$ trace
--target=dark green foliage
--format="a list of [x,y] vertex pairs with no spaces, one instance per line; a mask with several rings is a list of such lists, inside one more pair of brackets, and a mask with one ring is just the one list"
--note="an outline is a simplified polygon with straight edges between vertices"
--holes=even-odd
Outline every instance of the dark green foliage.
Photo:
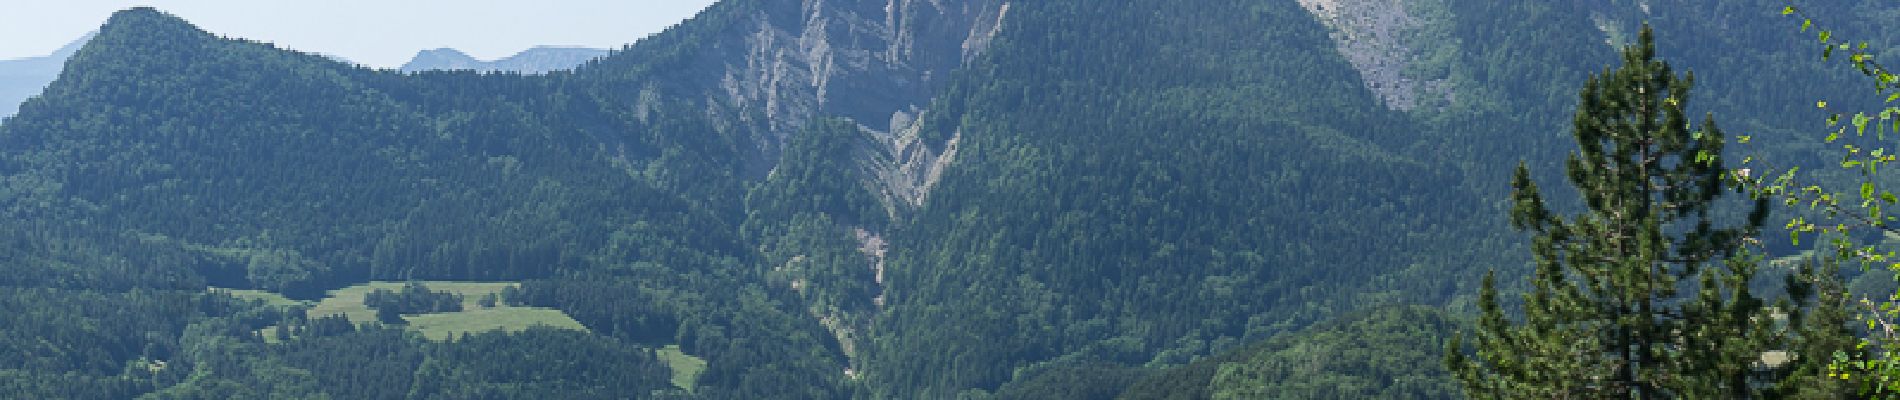
[[[369,279],[519,279],[581,267],[617,238],[666,237],[641,249],[644,257],[681,264],[739,249],[731,230],[688,228],[727,225],[718,214],[737,209],[737,181],[716,179],[679,182],[663,175],[635,176],[650,161],[668,165],[667,171],[711,177],[733,174],[705,159],[731,155],[731,146],[608,133],[665,130],[711,131],[701,121],[657,119],[644,123],[582,112],[603,108],[589,93],[565,93],[547,78],[432,73],[409,77],[348,66],[310,55],[280,51],[261,44],[217,39],[169,16],[148,10],[121,13],[71,62],[72,68],[27,113],[0,128],[0,146],[17,150],[0,157],[12,186],[4,212],[11,217],[44,224],[55,233],[93,224],[207,259],[189,263],[207,275],[227,275],[232,264],[247,277],[242,285],[313,299],[323,290]],[[95,160],[77,164],[60,157]]]
[[514,306],[518,306],[524,303],[520,298],[520,290],[515,286],[509,286],[502,289],[499,301],[503,304]]
[[1000,400],[1069,399],[1078,400],[1113,400],[1132,384],[1151,373],[1148,369],[1106,364],[1094,364],[1051,368],[1034,376],[1015,380],[999,389],[993,399]]
[[334,398],[371,399],[404,399],[408,388],[414,386],[417,369],[426,357],[427,347],[418,345],[416,339],[399,329],[383,329],[377,328],[354,332],[317,335],[307,331],[299,339],[271,348],[271,354],[300,369],[313,372],[312,378]]
[[302,337],[322,337],[340,335],[354,332],[358,329],[352,322],[342,315],[330,315],[312,319],[297,333]]
[[[159,11],[139,9],[118,13],[72,62],[64,78],[0,129],[1,214],[14,221],[0,236],[0,288],[72,288],[76,296],[104,296],[86,312],[23,304],[18,323],[0,329],[10,344],[43,343],[0,371],[44,379],[45,397],[119,398],[57,388],[81,388],[173,398],[409,397],[405,381],[422,363],[403,359],[373,361],[353,343],[394,356],[439,350],[456,361],[427,369],[456,379],[413,396],[523,396],[543,389],[582,397],[644,397],[670,385],[652,357],[625,352],[677,342],[714,363],[703,376],[699,394],[715,398],[756,398],[795,393],[807,398],[842,398],[839,351],[818,326],[766,289],[741,234],[745,169],[757,150],[737,139],[760,129],[711,120],[702,99],[671,91],[645,111],[626,107],[649,81],[613,70],[536,77],[463,73],[397,74],[360,68],[257,43],[217,38]],[[216,312],[152,310],[113,296],[200,297],[206,285],[274,291],[309,300],[330,289],[374,279],[531,280],[608,288],[643,287],[648,303],[632,307],[623,293],[574,290],[558,302],[605,337],[573,338],[565,334],[525,333],[533,337],[432,344],[388,327],[357,327],[340,316],[283,316],[253,304]],[[470,354],[490,353],[516,364],[551,354],[599,354],[607,358],[584,368],[617,375],[538,375],[533,379],[476,368]],[[461,299],[408,290],[379,297],[385,323],[399,323],[401,313],[455,310]],[[165,376],[120,378],[148,347],[170,365]],[[374,368],[375,376],[330,371],[351,362]],[[543,305],[514,289],[497,301]],[[88,313],[143,313],[94,323]],[[563,365],[531,364],[521,374],[543,374]],[[280,345],[262,345],[263,335],[291,339]],[[661,41],[627,51],[649,54]],[[525,345],[538,340],[557,342],[550,348]],[[689,29],[671,36],[704,35]]]
[[1452,335],[1460,325],[1442,312],[1424,307],[1391,307],[1351,315],[1302,331],[1276,336],[1268,340],[1157,373],[1134,385],[1117,398],[1125,400],[1268,399],[1463,399],[1450,375],[1439,362],[1438,344]]
[[57,289],[24,289],[2,288],[0,295],[0,328],[0,363],[5,369],[44,374],[104,377],[120,374],[129,362],[142,358],[169,359],[180,350],[177,337],[191,320],[203,317],[203,308],[192,295],[173,292],[136,291],[125,293],[106,293]]
[[531,328],[517,334],[494,332],[472,335],[456,340],[453,345],[434,346],[414,373],[415,379],[407,397],[414,399],[621,399],[645,397],[651,392],[671,387],[668,370],[650,351],[611,339],[585,333],[551,328]]
[[1447,243],[1485,226],[1468,224],[1478,214],[1451,169],[1393,151],[1421,138],[1404,115],[1386,110],[1363,88],[1322,27],[1294,2],[1237,5],[1211,1],[1056,1],[1016,4],[985,62],[969,68],[925,118],[949,124],[924,128],[947,138],[961,131],[959,159],[905,230],[894,235],[887,280],[888,307],[878,323],[871,372],[878,398],[942,398],[972,387],[990,391],[1016,376],[1033,376],[1043,361],[1073,359],[1140,365],[1181,363],[1234,345],[1305,326],[1361,300],[1363,287],[1389,285],[1393,293],[1382,301],[1442,299],[1456,288],[1430,280],[1401,280],[1401,274],[1443,273],[1460,257],[1477,257]]
[[1865,376],[1841,375],[1830,361],[1857,361],[1869,359],[1869,350],[1858,346],[1861,342],[1855,328],[1856,316],[1852,314],[1862,305],[1852,303],[1857,297],[1849,292],[1841,279],[1838,260],[1830,258],[1805,260],[1784,285],[1792,289],[1788,296],[1804,300],[1790,317],[1798,328],[1798,339],[1786,350],[1791,356],[1806,358],[1784,370],[1776,389],[1790,398],[1815,399],[1842,399],[1866,395],[1859,390],[1876,378]]
[[699,378],[698,394],[715,398],[835,398],[843,396],[837,373],[844,368],[834,342],[820,334],[815,321],[786,311],[788,307],[756,289],[735,287],[710,279],[703,279],[703,290],[677,291],[671,288],[696,284],[673,280],[649,265],[624,277],[591,276],[554,280],[524,282],[518,299],[526,305],[562,309],[595,332],[629,342],[649,345],[678,344],[686,354],[705,358],[710,364]]
[[400,325],[408,323],[401,315],[406,314],[419,314],[463,311],[463,296],[448,291],[433,291],[418,282],[409,282],[398,292],[393,292],[386,289],[377,289],[365,295],[364,305],[375,310],[377,319],[381,323],[391,325]]
[[382,324],[389,325],[403,325],[408,322],[402,317],[401,313],[394,308],[378,308],[375,313],[377,321]]
[[[1821,354],[1800,354],[1789,364],[1763,365],[1763,354],[1798,346],[1799,307],[1785,299],[1772,305],[1750,292],[1762,260],[1745,254],[1746,238],[1757,235],[1768,210],[1765,198],[1735,207],[1746,214],[1718,213],[1719,198],[1730,189],[1722,156],[1725,137],[1710,118],[1694,129],[1684,113],[1693,76],[1678,76],[1668,64],[1656,59],[1651,30],[1644,25],[1637,42],[1625,48],[1621,65],[1591,78],[1582,90],[1573,129],[1580,151],[1566,163],[1570,182],[1583,197],[1586,210],[1569,219],[1557,215],[1522,165],[1512,182],[1513,225],[1534,234],[1532,249],[1538,264],[1530,293],[1524,296],[1522,320],[1505,316],[1493,275],[1485,276],[1479,305],[1483,312],[1472,358],[1460,341],[1453,341],[1445,360],[1473,398],[1613,397],[1618,398],[1751,398],[1779,396],[1774,378],[1800,364],[1829,358]],[[1791,279],[1786,293],[1801,301],[1809,294],[1806,284]],[[1792,316],[1778,322],[1775,309]]]
[[0,371],[0,393],[23,398],[98,398],[102,399],[123,398],[130,398],[150,390],[149,383],[130,378],[115,376],[103,377],[72,372],[64,373],[56,373],[8,369]]
[[378,310],[380,314],[384,310],[400,314],[412,314],[454,312],[462,311],[463,296],[451,292],[431,290],[421,283],[409,282],[398,292],[393,292],[386,289],[378,289],[365,295],[364,303],[367,307]]
[[1446,369],[1439,363],[1438,344],[1453,333],[1457,325],[1441,312],[1421,307],[1400,307],[1374,311],[1365,315],[1343,318],[1345,322],[1320,327],[1288,337],[1274,338],[1249,356],[1232,362],[1222,362],[1210,385],[1213,399],[1457,399],[1462,397]]
[[[1260,350],[1267,347],[1274,339],[1267,340],[1200,359],[1188,364],[1156,372],[1129,386],[1118,398],[1129,400],[1203,400],[1212,398],[1213,390],[1212,381],[1223,365],[1247,359]],[[1275,335],[1275,339],[1285,337]]]
[[[766,272],[764,278],[772,288],[789,288],[811,316],[831,319],[846,329],[868,326],[883,296],[880,234],[899,228],[891,220],[909,211],[906,204],[886,205],[879,197],[877,177],[872,174],[877,143],[857,125],[846,120],[819,120],[788,143],[783,159],[767,177],[749,190],[746,199],[748,215],[742,228],[746,238],[759,249]],[[847,336],[839,340],[840,350],[848,357],[862,354],[862,350],[852,347],[864,343],[860,338]]]
[[[868,162],[872,138],[849,120],[818,120],[787,144],[784,158],[765,180],[750,190],[747,199],[747,210],[761,223],[768,221],[783,221],[786,217],[806,213],[829,215],[841,224],[881,230],[889,224],[889,217],[882,203],[873,193],[874,177],[864,175],[868,167],[859,163]],[[770,235],[772,232],[756,232],[755,235]]]
[[200,342],[205,353],[189,355],[166,368],[189,368],[192,378],[173,382],[156,393],[163,398],[314,398],[393,399],[532,399],[550,396],[561,398],[640,398],[650,394],[672,392],[668,369],[649,349],[582,332],[547,328],[532,328],[519,333],[491,332],[467,336],[451,342],[430,342],[402,329],[373,326],[356,331],[318,337],[306,336],[274,346],[234,341],[230,336],[186,334],[185,342]]

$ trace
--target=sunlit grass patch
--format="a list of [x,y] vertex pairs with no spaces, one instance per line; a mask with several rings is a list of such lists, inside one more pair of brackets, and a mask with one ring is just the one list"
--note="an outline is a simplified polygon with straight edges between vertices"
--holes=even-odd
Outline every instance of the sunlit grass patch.
[[701,358],[685,354],[678,345],[668,345],[657,352],[659,357],[668,364],[673,373],[672,381],[678,387],[691,391],[694,387],[697,378],[707,366],[707,362]]
[[405,316],[409,328],[418,331],[431,340],[446,340],[460,335],[499,330],[511,332],[518,332],[533,326],[543,325],[555,328],[587,331],[585,327],[560,310],[545,308],[521,307],[497,307],[489,309],[482,309],[477,307],[458,312],[423,314]]
[[[483,308],[479,303],[482,297],[492,294],[498,296],[506,288],[517,287],[519,283],[505,282],[420,281],[422,285],[433,291],[446,291],[463,296],[463,311],[442,313],[412,314],[404,315],[408,328],[431,340],[447,340],[460,335],[497,330],[518,332],[539,324],[555,328],[588,331],[586,327],[560,310],[550,308],[509,306],[498,303],[493,307]],[[311,318],[320,318],[341,314],[355,324],[376,322],[376,311],[364,304],[365,297],[376,290],[400,291],[407,282],[380,281],[357,285],[330,291],[325,299],[314,302],[299,302],[267,291],[219,289],[241,299],[260,299],[270,304],[311,306],[305,314]],[[274,342],[274,327],[267,327],[259,331],[268,342]]]

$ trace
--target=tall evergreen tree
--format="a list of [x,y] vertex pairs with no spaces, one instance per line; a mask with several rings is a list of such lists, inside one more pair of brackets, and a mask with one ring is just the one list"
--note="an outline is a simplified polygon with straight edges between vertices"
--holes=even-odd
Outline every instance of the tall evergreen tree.
[[[1667,63],[1655,59],[1652,31],[1645,25],[1637,43],[1622,50],[1623,65],[1590,78],[1582,91],[1573,126],[1579,149],[1567,162],[1568,179],[1583,198],[1584,211],[1567,218],[1555,213],[1521,163],[1513,180],[1513,225],[1534,234],[1535,275],[1522,305],[1523,319],[1507,318],[1493,275],[1483,281],[1480,304],[1483,313],[1475,340],[1475,358],[1455,338],[1446,361],[1473,398],[1755,398],[1783,396],[1775,382],[1793,363],[1766,355],[1797,346],[1798,309],[1785,299],[1772,307],[1749,290],[1761,261],[1743,246],[1767,217],[1766,199],[1738,203],[1741,207],[1716,207],[1723,192],[1732,191],[1722,160],[1723,135],[1709,116],[1694,130],[1684,112],[1694,75],[1677,76]],[[1803,283],[1789,279],[1787,293],[1805,297],[1811,290]],[[1727,220],[1737,208],[1747,212],[1745,219],[1731,224]]]

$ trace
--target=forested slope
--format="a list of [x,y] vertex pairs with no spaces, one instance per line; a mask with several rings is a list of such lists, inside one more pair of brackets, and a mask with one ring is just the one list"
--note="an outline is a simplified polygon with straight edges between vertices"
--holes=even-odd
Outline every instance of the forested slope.
[[[1404,34],[1423,55],[1405,67],[1408,79],[1442,79],[1444,101],[1402,111],[1375,95],[1376,85],[1337,51],[1328,27],[1294,2],[1154,2],[1016,4],[985,62],[968,68],[926,115],[925,137],[960,137],[958,163],[895,242],[890,264],[889,306],[877,328],[879,349],[871,373],[880,397],[947,396],[1108,361],[1121,365],[1169,365],[1294,329],[1348,310],[1382,304],[1428,304],[1459,307],[1484,270],[1523,275],[1528,254],[1505,221],[1506,170],[1522,159],[1553,180],[1572,145],[1566,132],[1584,76],[1612,63],[1612,50],[1645,20],[1656,26],[1665,57],[1700,77],[1692,113],[1713,112],[1722,125],[1759,139],[1737,151],[1808,162],[1821,116],[1807,100],[1855,90],[1847,77],[1825,73],[1772,1],[1669,5],[1582,1],[1515,3],[1460,1],[1399,1],[1418,22]],[[1871,4],[1830,7],[1829,14],[1846,16]],[[953,320],[961,329],[936,329]],[[1771,239],[1778,252],[1792,247]]]
[[[598,384],[590,379],[634,379],[609,372],[629,367],[665,376],[650,350],[671,343],[713,361],[700,395],[744,398],[811,385],[807,397],[837,397],[841,365],[816,322],[789,312],[758,284],[750,250],[738,240],[741,150],[705,117],[662,104],[645,120],[618,113],[595,96],[611,87],[568,88],[562,78],[439,72],[410,75],[370,70],[250,42],[218,38],[153,9],[119,12],[74,59],[63,78],[0,131],[6,182],[5,212],[13,221],[9,282],[23,291],[45,286],[111,292],[156,290],[185,299],[220,302],[205,286],[272,290],[300,298],[317,298],[325,290],[373,280],[526,280],[522,302],[563,307],[602,335],[552,333],[441,345],[373,328],[337,330],[321,316],[242,307],[217,313],[170,311],[150,313],[172,324],[150,324],[147,330],[88,325],[103,340],[128,340],[127,350],[102,353],[100,374],[113,377],[128,362],[154,359],[182,373],[135,388],[244,397],[246,384],[270,396],[320,393],[331,388],[276,386],[298,375],[250,374],[262,362],[327,379],[361,352],[332,350],[381,340],[402,351],[443,354],[401,361],[442,366],[418,370],[469,379],[447,388],[385,386],[374,393],[457,398],[473,392],[521,398]],[[535,358],[584,345],[632,352],[576,376],[546,371],[525,375],[467,370],[512,350]],[[262,345],[251,331],[273,324],[328,327],[302,333],[315,353],[297,356]],[[670,387],[659,378],[635,385],[595,387],[576,396],[620,398]],[[201,335],[210,343],[196,347],[225,356],[166,350]],[[96,303],[142,305],[145,298],[104,295]],[[622,327],[626,318],[670,321],[664,326]],[[802,371],[826,376],[768,379]],[[512,389],[480,389],[507,381]]]
[[[962,133],[961,159],[900,239],[892,262],[889,319],[879,324],[879,363],[872,370],[888,397],[942,397],[963,388],[993,387],[1037,368],[1010,370],[975,366],[1050,365],[1086,361],[1165,365],[1311,323],[1367,299],[1357,288],[1413,268],[1445,269],[1457,265],[1458,250],[1445,243],[1489,227],[1466,225],[1481,200],[1458,190],[1458,177],[1449,164],[1398,151],[1427,136],[1403,114],[1383,108],[1331,47],[1323,28],[1293,2],[1234,7],[1223,2],[1049,2],[1018,5],[986,65],[968,70],[951,96],[927,117],[953,123],[925,128]],[[1415,281],[1392,301],[1443,299],[1456,287],[1450,282]],[[951,320],[963,329],[938,329]]]

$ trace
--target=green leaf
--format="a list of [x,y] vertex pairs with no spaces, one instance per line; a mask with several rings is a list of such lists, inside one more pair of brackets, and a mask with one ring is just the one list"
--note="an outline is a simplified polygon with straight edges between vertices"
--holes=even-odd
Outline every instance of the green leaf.
[[1860,190],[1862,198],[1866,199],[1870,199],[1874,198],[1875,189],[1875,185],[1870,182],[1863,182]]
[[1783,15],[1789,15],[1793,14],[1796,10],[1795,7],[1791,6],[1785,6],[1782,12]]

